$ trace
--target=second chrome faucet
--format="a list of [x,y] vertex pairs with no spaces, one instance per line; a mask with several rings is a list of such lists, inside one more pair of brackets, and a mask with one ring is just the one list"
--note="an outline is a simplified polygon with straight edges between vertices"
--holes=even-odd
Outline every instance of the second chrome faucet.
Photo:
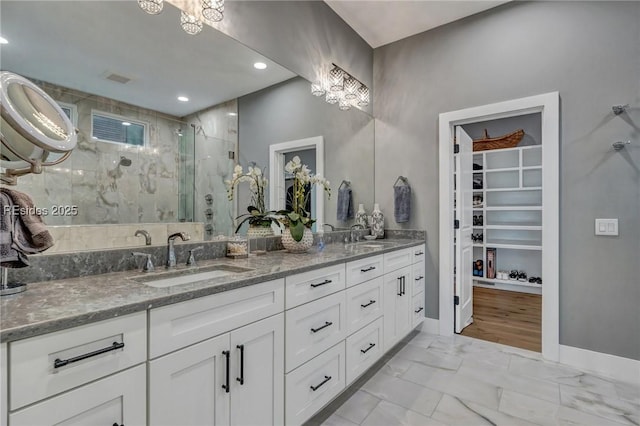
[[175,253],[174,244],[174,240],[179,237],[183,241],[187,241],[190,239],[189,235],[183,232],[177,232],[168,236],[168,240],[167,257],[166,267],[171,268],[175,267],[177,263]]

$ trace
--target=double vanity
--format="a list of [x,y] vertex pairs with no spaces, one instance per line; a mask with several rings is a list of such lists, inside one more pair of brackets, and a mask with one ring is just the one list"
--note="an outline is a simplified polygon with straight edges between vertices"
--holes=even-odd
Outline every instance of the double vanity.
[[2,301],[2,376],[2,422],[10,426],[42,424],[89,425],[213,425],[302,424],[342,392],[424,319],[424,240],[398,239],[348,245],[328,244],[322,253],[294,254],[275,252],[247,259],[202,261],[198,268],[144,274],[132,271],[32,284],[26,293]]

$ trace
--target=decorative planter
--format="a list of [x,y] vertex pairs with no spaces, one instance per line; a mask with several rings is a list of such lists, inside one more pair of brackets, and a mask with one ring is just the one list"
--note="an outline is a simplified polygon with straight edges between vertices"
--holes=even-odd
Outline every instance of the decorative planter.
[[308,251],[312,247],[313,243],[313,234],[310,229],[305,227],[303,237],[300,241],[296,241],[292,236],[288,227],[283,231],[281,239],[283,247],[288,251],[292,253],[303,253]]
[[355,217],[355,224],[361,225],[363,229],[367,229],[369,226],[368,221],[368,217],[363,204],[359,204],[359,207]]
[[384,217],[383,213],[379,210],[379,204],[376,203],[370,219],[371,232],[377,239],[384,238]]
[[273,230],[270,226],[250,225],[247,231],[247,238],[262,238],[267,237],[274,236]]

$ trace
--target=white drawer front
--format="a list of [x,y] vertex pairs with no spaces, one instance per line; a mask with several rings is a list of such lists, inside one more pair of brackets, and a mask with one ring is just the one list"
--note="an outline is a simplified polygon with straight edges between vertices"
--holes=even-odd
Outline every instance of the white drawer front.
[[412,302],[412,328],[414,328],[424,320],[425,316],[425,293],[419,293],[413,297]]
[[286,424],[290,426],[302,424],[329,402],[345,388],[345,350],[344,341],[336,345],[312,360],[287,375],[285,380],[286,386]]
[[278,313],[284,311],[284,279],[278,279],[180,303],[150,310],[150,357],[154,358],[178,349],[207,339],[244,325]]
[[104,425],[109,426],[115,424],[119,425],[144,426],[146,422],[146,370],[144,364],[134,368],[80,387],[69,392],[17,411],[10,414],[8,423],[12,426],[39,426],[58,425],[73,426]]
[[383,318],[380,318],[375,321],[356,333],[346,339],[346,372],[347,386],[351,383],[379,359],[382,355],[384,350],[383,329]]
[[[10,382],[11,410],[15,409],[145,361],[146,357],[146,311],[134,314],[14,342],[9,343],[10,361],[9,369],[12,378]],[[83,359],[79,358],[90,354],[94,354]]]
[[415,295],[419,293],[424,292],[425,288],[425,262],[418,262],[413,265],[412,272],[411,280],[412,284],[412,295]]
[[424,262],[426,254],[426,246],[427,245],[424,244],[411,248],[413,257],[412,260],[413,263],[420,262]]
[[386,253],[384,253],[384,272],[387,273],[408,266],[412,263],[413,257],[413,248],[408,248]]
[[340,292],[299,307],[286,311],[285,316],[286,331],[285,370],[290,371],[327,349],[346,337],[346,301],[344,292]]
[[286,310],[336,292],[345,288],[346,284],[345,264],[341,264],[286,277]]
[[383,266],[383,255],[376,255],[364,259],[348,262],[346,266],[347,282],[347,287],[349,287],[380,276],[384,273]]
[[379,277],[367,282],[351,287],[346,291],[347,305],[347,334],[349,335],[355,332],[375,319],[383,315],[383,278]]

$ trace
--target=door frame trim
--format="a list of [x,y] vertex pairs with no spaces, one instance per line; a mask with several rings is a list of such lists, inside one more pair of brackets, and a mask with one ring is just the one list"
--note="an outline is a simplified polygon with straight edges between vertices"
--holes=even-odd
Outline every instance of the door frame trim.
[[559,91],[443,113],[439,115],[439,240],[439,335],[453,335],[454,328],[453,283],[454,249],[453,240],[454,234],[453,223],[453,146],[454,126],[476,122],[517,116],[534,113],[541,113],[543,181],[542,179],[543,194],[542,265],[544,273],[544,284],[542,288],[542,354],[544,358],[554,361],[559,361],[559,165]]

